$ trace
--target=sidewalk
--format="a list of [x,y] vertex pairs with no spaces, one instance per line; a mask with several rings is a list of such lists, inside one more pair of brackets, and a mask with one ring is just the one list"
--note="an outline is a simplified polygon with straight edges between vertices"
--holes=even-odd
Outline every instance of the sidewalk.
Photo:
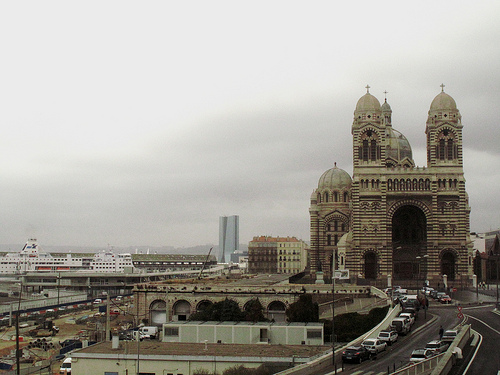
[[496,290],[497,289],[493,290],[463,290],[452,293],[451,297],[455,305],[458,304],[467,305],[474,304],[493,303],[497,303],[497,294]]

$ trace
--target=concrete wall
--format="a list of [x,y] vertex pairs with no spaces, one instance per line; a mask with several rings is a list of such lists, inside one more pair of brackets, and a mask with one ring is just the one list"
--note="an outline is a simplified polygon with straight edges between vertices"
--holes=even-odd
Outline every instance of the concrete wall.
[[[198,343],[206,341],[209,343],[217,343],[220,339],[221,343],[250,344],[267,343],[272,344],[295,345],[300,345],[304,343],[308,345],[324,345],[324,336],[323,325],[318,323],[308,324],[293,323],[293,325],[284,324],[262,323],[249,324],[239,323],[232,324],[213,322],[188,322],[186,323],[169,323],[163,325],[163,333],[162,337],[164,342],[189,342]],[[178,328],[178,336],[167,336],[165,333],[167,328]],[[320,331],[319,337],[312,337],[308,338],[308,331]],[[261,330],[267,330],[265,337],[261,339]]]

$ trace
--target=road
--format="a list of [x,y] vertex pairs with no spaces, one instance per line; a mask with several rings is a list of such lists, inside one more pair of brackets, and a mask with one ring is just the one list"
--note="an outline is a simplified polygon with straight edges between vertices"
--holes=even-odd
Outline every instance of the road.
[[[426,317],[423,311],[420,311],[419,316],[409,335],[399,337],[398,342],[389,347],[385,352],[379,353],[375,359],[358,364],[344,364],[342,374],[363,375],[378,375],[387,374],[407,365],[411,354],[414,349],[423,348],[428,342],[439,338],[439,329],[441,325],[445,330],[454,328],[462,321],[457,318],[458,309],[454,306],[444,306],[436,303],[432,303]],[[334,374],[333,367],[329,373]],[[342,365],[338,363],[338,371]],[[470,374],[475,374],[478,372],[470,372]]]
[[494,305],[485,306],[465,308],[463,310],[467,324],[471,324],[471,327],[481,335],[477,346],[477,350],[475,356],[471,362],[469,367],[464,374],[497,374],[500,369],[500,356],[498,353],[498,345],[500,337],[500,314],[493,312]]

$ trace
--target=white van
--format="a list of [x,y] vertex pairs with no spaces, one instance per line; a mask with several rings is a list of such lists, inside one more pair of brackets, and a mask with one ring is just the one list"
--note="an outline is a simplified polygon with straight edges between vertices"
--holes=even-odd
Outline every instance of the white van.
[[71,374],[71,357],[69,357],[65,359],[61,365],[60,369],[59,374],[64,375],[68,374],[69,375]]
[[133,332],[134,339],[137,339],[137,335],[139,332],[139,336],[140,340],[147,339],[156,339],[158,335],[158,327],[154,326],[143,326],[145,327],[140,327],[138,330]]

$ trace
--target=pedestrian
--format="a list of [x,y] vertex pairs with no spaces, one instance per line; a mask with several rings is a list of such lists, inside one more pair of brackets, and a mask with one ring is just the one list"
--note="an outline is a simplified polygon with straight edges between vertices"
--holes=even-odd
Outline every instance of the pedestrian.
[[444,332],[444,330],[442,326],[440,326],[439,332],[439,336],[440,340],[442,339]]

